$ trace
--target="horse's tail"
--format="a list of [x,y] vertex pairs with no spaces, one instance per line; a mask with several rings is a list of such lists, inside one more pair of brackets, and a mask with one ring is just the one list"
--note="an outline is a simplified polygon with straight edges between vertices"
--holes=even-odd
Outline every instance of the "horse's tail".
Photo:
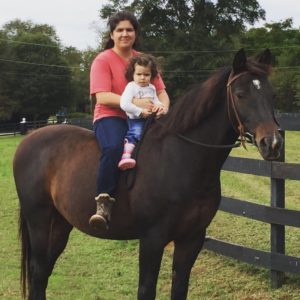
[[27,224],[22,212],[22,210],[20,207],[19,218],[19,238],[21,245],[21,268],[20,281],[22,294],[23,298],[26,298],[27,291],[30,287],[30,269],[29,265],[30,261],[30,242],[28,228]]

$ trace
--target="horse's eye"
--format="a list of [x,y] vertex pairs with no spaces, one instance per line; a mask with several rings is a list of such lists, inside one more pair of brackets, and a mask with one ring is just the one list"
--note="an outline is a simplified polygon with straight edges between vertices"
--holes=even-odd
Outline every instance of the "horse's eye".
[[235,94],[238,99],[242,99],[243,97],[242,93],[237,93]]
[[245,93],[244,92],[244,91],[240,89],[236,89],[234,92],[234,94],[237,99],[242,99],[243,98]]

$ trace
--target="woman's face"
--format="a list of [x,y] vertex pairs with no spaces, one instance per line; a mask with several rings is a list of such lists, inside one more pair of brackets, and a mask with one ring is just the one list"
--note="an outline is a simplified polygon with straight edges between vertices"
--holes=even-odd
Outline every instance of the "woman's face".
[[122,21],[120,21],[116,27],[110,35],[112,40],[114,41],[114,47],[120,49],[120,50],[128,48],[132,48],[136,38],[136,33],[133,26],[130,21],[126,20]]

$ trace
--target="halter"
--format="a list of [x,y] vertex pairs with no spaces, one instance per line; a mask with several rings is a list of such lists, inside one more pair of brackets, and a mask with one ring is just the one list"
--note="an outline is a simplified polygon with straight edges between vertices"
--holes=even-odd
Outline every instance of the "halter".
[[243,72],[238,74],[234,76],[232,70],[231,72],[228,79],[227,86],[227,99],[228,113],[228,117],[231,123],[233,128],[236,130],[235,126],[233,124],[230,114],[230,104],[233,109],[234,114],[236,119],[238,123],[237,127],[241,143],[242,146],[246,149],[245,143],[247,142],[247,138],[246,135],[250,136],[252,144],[253,143],[254,143],[253,139],[253,135],[249,134],[250,133],[245,133],[244,126],[241,121],[237,110],[232,91],[232,83],[243,75],[248,74],[248,72]]

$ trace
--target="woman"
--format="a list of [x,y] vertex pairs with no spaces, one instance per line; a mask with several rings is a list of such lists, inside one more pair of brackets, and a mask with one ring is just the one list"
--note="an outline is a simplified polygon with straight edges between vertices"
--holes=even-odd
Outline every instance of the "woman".
[[[127,83],[125,76],[125,71],[131,57],[141,54],[136,51],[137,46],[138,22],[134,15],[129,12],[118,12],[109,19],[108,24],[110,31],[107,43],[104,51],[97,55],[92,64],[90,75],[90,94],[96,96],[96,104],[94,112],[94,130],[98,143],[102,150],[97,179],[97,195],[95,198],[97,205],[97,209],[96,214],[91,217],[89,221],[91,226],[107,228],[111,217],[111,209],[113,204],[116,200],[113,198],[116,188],[119,175],[118,163],[122,154],[124,139],[128,129],[126,118],[126,114],[120,109],[120,96],[123,92]],[[164,110],[158,113],[158,116],[167,113],[169,106],[169,98],[165,90],[165,86],[161,78],[159,77],[152,82],[157,91],[157,96],[164,106]],[[152,102],[148,99],[140,100],[133,100],[133,103],[143,108],[152,109]]]

